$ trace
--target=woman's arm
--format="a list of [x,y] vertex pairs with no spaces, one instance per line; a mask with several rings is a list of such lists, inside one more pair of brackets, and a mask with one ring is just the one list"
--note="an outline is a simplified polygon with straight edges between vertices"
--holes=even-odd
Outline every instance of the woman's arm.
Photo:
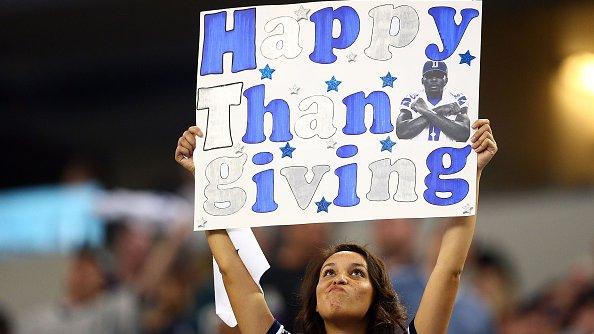
[[[265,301],[263,294],[249,273],[225,230],[216,230],[214,231],[206,231],[206,237],[211,251],[216,261],[222,275],[224,285],[241,332],[247,334],[257,334],[266,333],[273,323],[274,319]],[[187,170],[194,175],[195,167],[192,154],[196,146],[196,136],[203,137],[202,131],[198,127],[193,126],[183,133],[179,139],[175,154],[175,160]]]
[[[449,322],[451,316],[460,282],[460,278],[468,253],[473,238],[476,220],[476,215],[463,217],[452,217],[449,221],[442,239],[439,255],[424,292],[415,319],[415,329],[421,334],[446,333]],[[498,148],[492,134],[488,119],[480,119],[473,124],[473,128],[477,129],[471,140],[473,149],[477,152],[477,175],[476,190],[477,208],[478,204],[480,178],[484,168],[495,154]]]
[[257,334],[266,333],[273,323],[274,319],[267,305],[262,292],[249,273],[238,254],[225,230],[216,230],[212,231],[206,231],[206,235],[209,246],[218,265],[223,278],[223,282],[240,329],[242,333],[248,334],[253,333]]

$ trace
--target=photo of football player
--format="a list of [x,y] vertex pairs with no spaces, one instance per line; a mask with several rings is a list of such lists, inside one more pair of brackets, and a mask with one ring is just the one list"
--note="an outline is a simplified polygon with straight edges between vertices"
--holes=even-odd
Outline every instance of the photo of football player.
[[424,87],[422,91],[406,95],[401,103],[399,115],[396,122],[396,134],[398,138],[448,142],[466,142],[470,135],[470,121],[468,115],[467,99],[463,94],[455,93],[444,89],[448,82],[448,69],[446,63],[439,61],[427,61],[423,67],[422,83]]

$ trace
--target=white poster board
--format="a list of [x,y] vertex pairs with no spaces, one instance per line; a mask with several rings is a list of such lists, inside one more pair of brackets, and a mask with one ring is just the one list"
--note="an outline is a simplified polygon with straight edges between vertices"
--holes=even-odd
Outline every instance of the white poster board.
[[195,230],[327,222],[358,221],[384,218],[457,216],[474,214],[476,175],[476,155],[470,145],[471,125],[478,117],[482,1],[414,1],[392,2],[364,1],[333,1],[299,4],[249,7],[202,12],[200,16],[196,121],[206,135],[198,141],[195,153]]

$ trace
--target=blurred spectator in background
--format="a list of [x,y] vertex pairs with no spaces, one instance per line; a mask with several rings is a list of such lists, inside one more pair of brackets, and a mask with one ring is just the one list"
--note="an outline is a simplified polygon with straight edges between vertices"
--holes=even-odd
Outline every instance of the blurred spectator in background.
[[[142,329],[148,332],[171,333],[188,333],[188,331],[176,331],[179,317],[186,310],[183,296],[187,299],[192,299],[192,294],[188,287],[198,280],[182,275],[185,271],[172,269],[172,264],[178,256],[184,242],[191,231],[189,224],[172,224],[177,227],[153,243],[147,232],[122,223],[111,226],[109,250],[83,248],[73,256],[66,280],[66,290],[64,299],[59,303],[32,315],[31,319],[23,325],[22,333],[138,333]],[[189,269],[190,258],[184,258],[175,268]],[[147,312],[143,318],[142,304],[151,304],[149,310],[162,312]]]
[[144,333],[157,333],[180,334],[198,333],[197,310],[195,295],[203,280],[200,265],[205,263],[200,261],[201,256],[185,246],[177,255],[171,266],[159,281],[153,293],[146,297],[142,320],[142,328]]
[[114,278],[118,284],[133,284],[138,280],[148,255],[152,246],[152,242],[150,233],[146,227],[141,228],[132,224],[127,224],[122,221],[115,221],[107,224],[106,229],[106,245],[114,259],[116,270]]
[[514,313],[503,325],[500,333],[505,334],[552,334],[560,332],[560,328],[557,323],[540,300],[535,299],[526,303],[515,310]]
[[409,315],[409,319],[412,319],[418,307],[426,282],[425,274],[420,263],[415,257],[415,245],[417,241],[417,234],[420,221],[416,221],[412,219],[386,219],[377,221],[372,223],[373,229],[374,245],[387,267],[388,272],[393,285]]
[[509,317],[503,322],[501,333],[506,334],[535,334],[540,333],[589,334],[594,333],[594,265],[589,257],[587,261],[574,265],[570,270],[557,280],[542,287],[531,297],[526,301],[522,302],[519,307],[510,306],[513,311]]
[[107,292],[107,286],[109,265],[107,255],[103,252],[87,248],[81,248],[72,258],[66,280],[66,291],[63,300],[42,310],[38,313],[33,314],[29,320],[23,324],[22,333],[136,333],[138,312],[134,295],[123,290]]
[[272,312],[277,320],[285,324],[288,331],[293,332],[293,323],[296,318],[299,308],[299,291],[306,265],[319,250],[328,246],[330,224],[308,224],[306,225],[293,225],[280,227],[280,237],[278,247],[274,253],[268,253],[271,268],[262,276],[261,283]]
[[61,183],[67,185],[72,185],[81,184],[89,182],[93,183],[102,179],[99,175],[98,162],[94,161],[91,157],[86,157],[81,155],[77,155],[69,158],[63,168],[61,178]]
[[[428,245],[424,261],[418,261],[415,257],[414,245],[417,240],[419,221],[411,219],[390,219],[373,222],[375,244],[387,265],[392,283],[408,312],[409,320],[415,317],[429,274],[434,266],[441,242],[443,230],[437,226]],[[486,304],[468,283],[462,281],[448,330],[449,333],[464,334],[486,334],[495,332],[492,322],[490,312]]]
[[516,302],[516,284],[517,280],[510,264],[504,257],[501,252],[476,242],[473,248],[473,256],[469,266],[472,271],[470,277],[472,283],[478,293],[487,304],[492,313],[494,322],[498,328],[510,317]]

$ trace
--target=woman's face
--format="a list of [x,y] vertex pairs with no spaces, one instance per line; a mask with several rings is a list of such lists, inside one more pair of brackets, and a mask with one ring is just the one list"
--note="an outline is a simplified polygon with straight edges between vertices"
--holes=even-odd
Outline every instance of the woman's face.
[[371,304],[373,297],[373,287],[370,280],[366,261],[363,256],[355,252],[347,251],[342,251],[333,254],[322,265],[316,290],[317,304],[316,310],[324,320],[335,320],[346,319],[350,321],[360,319],[364,319]]

